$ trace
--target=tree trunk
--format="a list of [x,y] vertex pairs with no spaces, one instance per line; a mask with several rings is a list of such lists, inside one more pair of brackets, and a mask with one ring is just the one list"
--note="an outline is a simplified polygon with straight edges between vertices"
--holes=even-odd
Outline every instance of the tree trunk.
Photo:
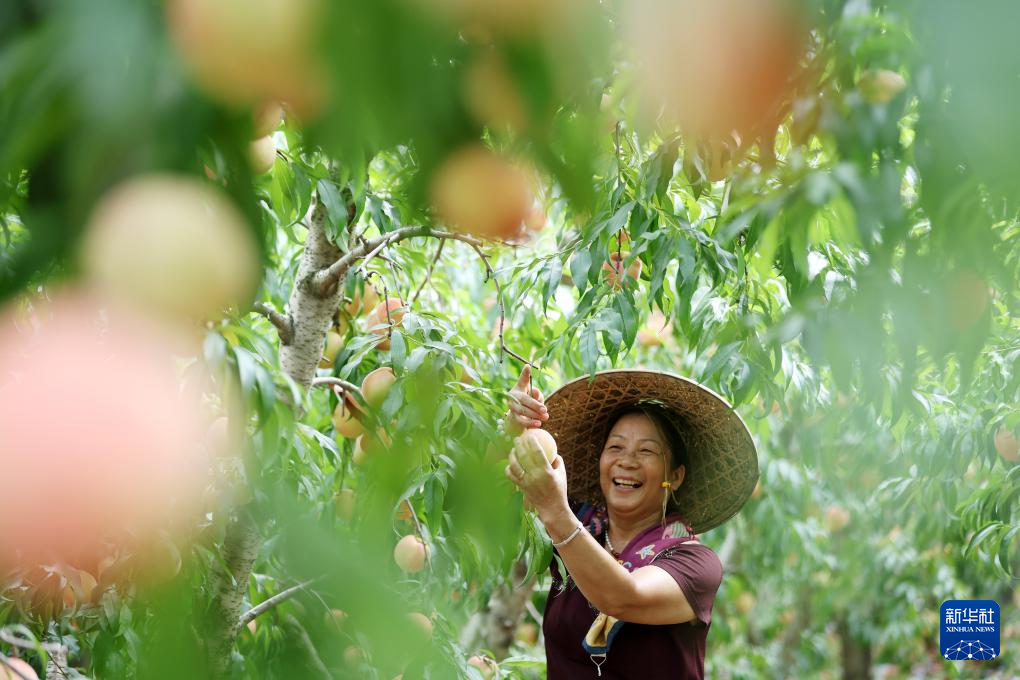
[[223,562],[215,568],[211,580],[211,589],[214,599],[210,614],[211,624],[207,642],[210,665],[217,678],[226,672],[238,629],[245,595],[247,591],[250,575],[262,541],[255,523],[248,513],[242,510],[232,519],[227,528],[222,554]]
[[845,615],[839,618],[837,628],[841,646],[841,656],[843,672],[842,676],[843,680],[869,680],[872,662],[870,645],[856,637],[850,629]]
[[519,585],[513,585],[524,579],[527,573],[527,564],[522,559],[513,566],[509,583],[498,586],[484,609],[473,616],[464,629],[461,638],[461,645],[469,649],[481,646],[490,649],[497,660],[501,660],[507,656],[514,639],[515,632],[532,594],[536,580],[533,578]]
[[[286,312],[292,331],[290,341],[280,345],[281,368],[291,378],[307,390],[310,385],[322,353],[325,336],[340,300],[340,287],[326,297],[320,297],[313,293],[307,283],[315,272],[330,265],[341,257],[342,252],[327,240],[324,228],[327,211],[321,200],[316,206],[309,224],[303,253]],[[211,581],[212,602],[210,627],[207,638],[209,665],[218,678],[226,672],[234,645],[244,600],[253,566],[263,540],[250,514],[241,509],[228,525],[223,548],[223,565],[214,572]],[[348,220],[354,219],[349,209]]]
[[326,335],[341,298],[341,285],[325,297],[319,297],[308,284],[314,274],[332,264],[342,256],[342,251],[327,240],[324,226],[326,215],[325,205],[320,202],[314,211],[308,229],[304,248],[287,308],[293,332],[291,342],[280,346],[280,361],[282,370],[306,390],[310,385],[321,356]]

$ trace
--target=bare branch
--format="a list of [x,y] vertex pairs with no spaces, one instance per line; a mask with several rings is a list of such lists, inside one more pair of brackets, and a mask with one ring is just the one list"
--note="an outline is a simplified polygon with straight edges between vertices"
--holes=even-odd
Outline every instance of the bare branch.
[[332,680],[333,677],[321,659],[309,635],[297,618],[289,614],[284,619],[284,623],[296,636],[307,657],[311,668],[316,672],[318,677],[328,680]]
[[360,387],[354,384],[339,378],[333,377],[317,377],[312,380],[311,386],[315,387],[324,386],[334,386],[339,387],[346,392],[350,392],[360,396],[361,394]]
[[239,623],[239,628],[246,625],[260,615],[272,608],[289,599],[315,581],[313,579],[286,589],[258,604],[240,616]]
[[496,287],[497,291],[497,301],[500,311],[499,326],[500,359],[502,362],[502,354],[506,353],[523,363],[527,364],[538,370],[541,370],[539,366],[521,356],[507,347],[504,341],[504,332],[505,310],[502,297],[502,289],[496,276],[488,260],[488,257],[483,253],[478,245],[470,243],[472,247],[480,257],[486,269],[486,278],[492,280]]
[[267,303],[257,302],[252,307],[252,311],[266,317],[278,331],[281,343],[285,345],[290,344],[293,340],[293,327],[290,318],[280,313]]
[[410,299],[410,303],[414,303],[417,299],[427,283],[431,284],[431,275],[434,268],[438,262],[442,254],[446,241],[445,239],[440,239],[436,253],[427,270],[425,278],[422,281],[419,287]]
[[[479,247],[485,244],[484,240],[470,235],[454,232],[435,230],[427,226],[407,226],[384,234],[374,239],[366,239],[331,265],[315,273],[305,284],[316,294],[324,297],[340,282],[354,263],[363,258],[368,259],[375,257],[382,248],[410,238],[423,237],[458,240]],[[501,240],[491,242],[504,244]]]

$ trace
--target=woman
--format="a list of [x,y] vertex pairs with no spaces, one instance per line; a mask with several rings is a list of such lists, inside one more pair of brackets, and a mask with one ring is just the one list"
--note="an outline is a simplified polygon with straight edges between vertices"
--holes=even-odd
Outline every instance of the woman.
[[542,520],[566,572],[563,578],[555,558],[551,565],[553,580],[544,617],[548,679],[561,680],[594,677],[641,680],[703,678],[706,641],[714,599],[722,578],[722,565],[713,551],[698,541],[696,534],[715,527],[736,513],[752,492],[758,475],[756,449],[742,420],[720,396],[687,379],[659,372],[622,370],[605,371],[567,383],[544,401],[540,392],[530,388],[530,369],[526,366],[510,395],[511,406],[503,425],[514,436],[527,428],[544,427],[557,441],[558,453],[551,462],[525,438],[516,439],[505,471]]

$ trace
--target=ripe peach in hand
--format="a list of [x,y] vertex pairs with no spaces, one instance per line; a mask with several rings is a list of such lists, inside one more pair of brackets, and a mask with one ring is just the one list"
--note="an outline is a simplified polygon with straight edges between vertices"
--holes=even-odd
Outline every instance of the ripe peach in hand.
[[419,572],[424,568],[429,550],[427,545],[419,538],[415,535],[406,535],[397,544],[394,550],[394,560],[400,569],[407,573],[415,573]]
[[515,442],[518,448],[524,448],[525,450],[541,452],[550,463],[553,461],[557,454],[557,445],[555,440],[551,434],[547,431],[539,428],[529,428],[516,438]]

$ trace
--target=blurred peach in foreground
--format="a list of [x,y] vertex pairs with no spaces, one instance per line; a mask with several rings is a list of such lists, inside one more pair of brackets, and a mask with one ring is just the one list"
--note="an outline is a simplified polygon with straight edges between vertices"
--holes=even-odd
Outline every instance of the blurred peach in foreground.
[[[203,442],[207,429],[198,404],[182,397],[171,356],[173,345],[154,327],[130,315],[97,308],[95,301],[81,294],[62,294],[56,301],[36,307],[40,325],[34,332],[18,332],[8,323],[0,322],[0,468],[7,483],[0,497],[0,560],[30,564],[37,559],[76,560],[97,554],[104,539],[119,540],[129,533],[139,537],[189,517],[198,508],[209,465]],[[0,318],[8,317],[12,310],[4,309]]]
[[324,96],[324,82],[314,54],[317,27],[324,8],[321,0],[169,0],[166,5],[170,33],[179,52],[199,83],[212,95],[230,104],[243,105],[269,100],[287,102],[299,110],[310,113],[317,109]]
[[532,193],[527,175],[512,163],[483,146],[478,144],[463,147],[453,153],[433,175],[431,185],[431,198],[439,219],[452,229],[488,238],[507,239],[517,235],[532,207]]
[[783,0],[634,0],[626,5],[627,40],[636,58],[639,82],[646,105],[653,112],[664,106],[666,116],[686,132],[705,138],[727,138],[733,130],[749,138],[770,124],[778,123],[780,106],[789,95],[806,39],[806,33],[790,2]]
[[0,680],[39,680],[39,676],[28,663],[21,659],[13,657],[4,657],[0,662]]
[[255,240],[239,211],[219,189],[191,177],[168,175],[147,175],[128,180],[109,191],[98,203],[89,222],[82,247],[81,260],[85,274],[107,294],[156,312],[195,319],[219,318],[226,307],[245,302],[256,286],[259,273],[259,258]]

